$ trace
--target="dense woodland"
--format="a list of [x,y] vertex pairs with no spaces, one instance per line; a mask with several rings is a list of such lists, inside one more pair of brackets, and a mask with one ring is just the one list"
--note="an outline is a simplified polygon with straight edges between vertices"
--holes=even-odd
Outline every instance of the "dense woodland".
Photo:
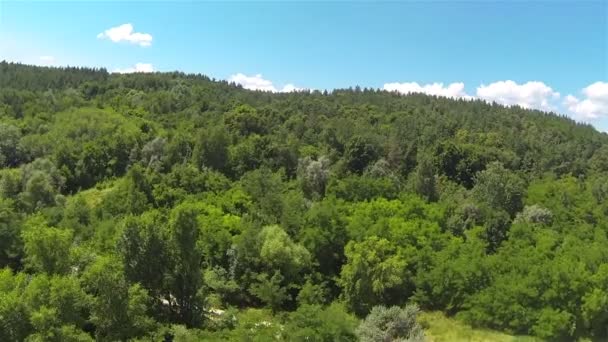
[[472,325],[551,340],[608,339],[608,136],[591,127],[554,114],[476,101],[455,100],[418,94],[404,95],[362,88],[284,93],[250,91],[224,81],[180,73],[112,74],[103,69],[37,67],[1,62],[0,73],[0,341],[199,341],[364,341],[423,341],[425,328],[415,322],[416,310],[440,311]]

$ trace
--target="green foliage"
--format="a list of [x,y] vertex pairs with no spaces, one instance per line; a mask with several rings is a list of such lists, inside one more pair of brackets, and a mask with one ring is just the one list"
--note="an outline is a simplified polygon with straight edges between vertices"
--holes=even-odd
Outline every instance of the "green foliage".
[[284,328],[280,321],[275,319],[269,310],[249,309],[237,316],[237,326],[224,337],[217,340],[220,341],[224,340],[243,341],[260,342],[281,340],[283,334]]
[[280,309],[282,304],[289,299],[286,287],[280,286],[284,278],[283,278],[279,272],[275,272],[271,278],[265,272],[258,275],[255,283],[250,287],[250,293],[256,297],[275,312]]
[[475,228],[468,232],[465,240],[455,239],[444,249],[440,251],[435,255],[431,264],[426,266],[424,270],[419,272],[416,280],[417,289],[413,299],[425,308],[438,309],[451,313],[461,311],[465,301],[469,296],[486,287],[490,281],[490,271],[484,261],[486,254],[486,242],[481,238],[482,232],[480,228]]
[[471,188],[474,183],[474,178],[477,173],[484,169],[485,161],[483,157],[479,154],[477,150],[466,146],[460,146],[453,143],[441,143],[436,146],[435,153],[436,167],[451,180],[463,185],[467,188]]
[[408,305],[403,308],[395,306],[389,308],[382,306],[375,306],[361,323],[357,330],[357,334],[360,341],[365,342],[400,341],[424,341],[424,333],[422,328],[416,320],[419,310],[417,306],[413,305]]
[[22,134],[18,127],[8,124],[0,123],[0,167],[14,167],[20,164],[26,157],[24,154],[20,141]]
[[260,257],[262,262],[266,264],[269,269],[274,270],[279,270],[284,275],[293,277],[296,274],[308,266],[310,262],[310,255],[306,248],[298,244],[294,243],[283,229],[276,225],[264,227],[260,233],[259,238],[261,242]]
[[523,199],[525,192],[525,184],[517,175],[507,170],[499,163],[492,163],[487,166],[486,170],[480,172],[476,179],[476,183],[473,189],[473,195],[476,200],[495,209],[503,210],[513,217],[518,212],[523,208]]
[[349,140],[346,146],[345,154],[346,164],[349,171],[356,173],[362,173],[368,165],[377,159],[379,153],[377,148],[371,141],[359,136],[355,136]]
[[283,212],[283,205],[281,196],[285,190],[285,186],[283,182],[281,173],[272,173],[272,171],[266,168],[261,168],[247,173],[241,179],[243,190],[253,199],[255,204],[253,212],[257,215],[262,222],[269,223],[276,223]]
[[89,228],[92,223],[94,218],[91,208],[83,196],[83,195],[69,198],[65,205],[65,208],[60,226],[69,227],[73,229],[75,234],[76,239],[87,239],[91,237],[92,233]]
[[165,296],[168,278],[172,268],[171,252],[167,243],[168,237],[168,232],[162,229],[163,222],[156,212],[148,212],[139,217],[126,217],[122,223],[121,234],[118,243],[118,250],[122,260],[125,276],[131,282],[141,284],[156,302],[158,306]]
[[138,121],[128,120],[124,117],[109,110],[102,110],[95,108],[84,108],[57,113],[48,132],[38,135],[32,135],[27,145],[33,155],[49,153],[66,178],[66,186],[68,191],[76,191],[80,188],[90,187],[99,181],[107,177],[124,174],[129,161],[129,153],[143,137]]
[[36,275],[30,278],[21,273],[13,275],[9,269],[4,269],[0,274],[0,286],[2,290],[2,296],[0,296],[0,317],[4,317],[0,326],[0,335],[3,341],[62,341],[66,340],[91,341],[91,337],[80,329],[85,327],[90,305],[90,298],[81,288],[79,279],[73,276],[48,276],[44,274]]
[[199,168],[208,167],[218,171],[225,171],[229,161],[228,150],[230,143],[228,133],[223,127],[219,126],[211,130],[199,131],[199,137],[194,147],[193,154],[193,161]]
[[328,278],[332,279],[339,274],[340,270],[345,259],[344,254],[344,248],[348,240],[348,234],[346,230],[346,218],[341,203],[333,199],[329,198],[315,204],[307,211],[305,219],[305,228],[299,232],[299,237],[302,243],[313,256],[313,260],[316,261],[319,272]]
[[309,155],[308,157],[303,158],[298,161],[298,168],[297,173],[302,185],[302,189],[309,199],[314,199],[321,198],[325,195],[325,190],[329,177],[329,160],[325,157],[321,157],[317,160],[313,160]]
[[408,263],[399,253],[397,247],[388,240],[372,236],[359,243],[352,241],[347,244],[345,251],[347,261],[342,269],[339,282],[343,290],[342,294],[349,308],[359,315],[363,315],[370,311],[373,306],[383,303],[394,303],[398,301],[399,295],[403,290],[405,279],[405,269]]
[[[165,157],[165,153],[167,141],[165,138],[157,137],[152,140],[146,143],[142,148],[140,154],[140,162],[145,166],[156,171],[162,170]],[[137,152],[135,150],[130,153]]]
[[234,274],[230,274],[227,270],[221,267],[217,267],[213,268],[209,268],[204,271],[203,277],[205,284],[209,290],[208,304],[214,307],[223,307],[226,303],[230,303],[233,298],[239,293],[240,289],[234,278]]
[[54,205],[55,203],[56,190],[53,188],[47,175],[39,171],[31,175],[24,187],[24,192],[21,194],[20,199],[24,205],[32,211],[45,207]]
[[338,179],[331,180],[328,186],[327,193],[341,199],[354,202],[369,200],[376,198],[384,198],[393,199],[398,196],[399,186],[393,178],[378,178],[367,175],[365,176],[359,176],[353,175],[337,180]]
[[199,326],[203,320],[203,311],[202,276],[200,266],[202,258],[202,254],[197,245],[197,241],[200,233],[200,229],[197,217],[199,212],[196,205],[188,203],[184,203],[176,207],[172,210],[169,222],[170,232],[170,241],[175,265],[172,275],[171,293],[175,296],[176,308],[172,308],[180,322],[189,326]]
[[21,258],[22,242],[20,234],[21,226],[20,217],[15,209],[14,201],[0,197],[0,267],[4,267],[10,265],[14,267],[16,262]]
[[435,168],[432,162],[429,158],[422,158],[414,171],[413,178],[413,187],[415,192],[426,199],[428,201],[436,201],[438,198],[438,192],[435,172]]
[[2,169],[0,172],[0,196],[7,199],[11,199],[16,200],[18,195],[22,188],[21,181],[21,173],[19,169]]
[[309,305],[319,305],[323,304],[327,301],[327,297],[328,293],[325,284],[317,284],[313,283],[309,278],[301,288],[298,294],[297,299],[299,305],[301,306],[306,304]]
[[538,205],[534,205],[530,206],[525,206],[523,211],[518,214],[513,223],[518,223],[522,222],[532,224],[540,224],[550,226],[553,221],[553,215],[551,211]]
[[285,328],[286,334],[286,340],[293,341],[309,341],[328,342],[339,341],[343,342],[348,341],[356,341],[355,330],[357,320],[346,312],[343,306],[336,303],[324,308],[318,305],[303,304],[297,310],[290,314],[289,321]]
[[230,112],[225,117],[225,121],[228,127],[234,132],[244,136],[255,134],[263,134],[267,131],[267,126],[264,119],[260,116],[256,109],[248,105],[240,105]]
[[86,271],[83,275],[85,287],[88,293],[95,297],[91,306],[91,322],[96,326],[96,339],[106,341],[122,340],[141,335],[154,327],[154,321],[146,315],[149,297],[146,291],[138,284],[130,285],[124,277],[120,261],[107,257],[97,259]]
[[50,274],[67,274],[70,270],[70,258],[69,251],[72,244],[73,234],[72,230],[48,227],[41,217],[34,217],[27,222],[22,234],[26,258],[25,259],[26,266],[37,272],[44,272]]
[[32,315],[32,319],[33,325],[37,327],[40,332],[35,333],[28,336],[25,341],[53,341],[84,342],[91,342],[95,340],[92,337],[78,328],[71,325],[66,325],[59,327],[53,327],[54,321],[54,310],[42,310]]
[[500,332],[488,329],[474,328],[459,320],[452,317],[446,317],[442,312],[421,312],[418,316],[418,320],[425,330],[425,337],[429,340],[440,342],[462,341],[479,342],[491,341],[500,342],[536,342],[542,340],[529,336],[525,336],[519,335],[515,336]]
[[[403,95],[371,89],[344,89],[282,93],[248,91],[232,83],[182,73],[110,74],[104,69],[34,67],[0,61],[0,267],[11,267],[0,270],[0,341],[176,340],[243,341],[302,340],[337,341],[422,338],[412,307],[382,309],[377,306],[401,306],[413,301],[426,310],[440,310],[473,326],[534,335],[547,340],[607,339],[608,271],[608,137],[590,127],[553,114],[475,101],[462,101],[420,94]],[[459,322],[451,333],[442,335],[445,340],[501,340],[509,337],[471,328]],[[357,318],[369,314],[355,334]],[[446,317],[430,314],[444,325]]]
[[208,267],[219,267],[228,268],[230,263],[230,257],[228,252],[233,248],[233,236],[240,234],[242,229],[241,222],[241,217],[228,213],[217,207],[212,205],[201,206],[201,212],[198,218],[201,227],[202,235],[198,242],[198,246],[201,250],[203,254],[204,264]]

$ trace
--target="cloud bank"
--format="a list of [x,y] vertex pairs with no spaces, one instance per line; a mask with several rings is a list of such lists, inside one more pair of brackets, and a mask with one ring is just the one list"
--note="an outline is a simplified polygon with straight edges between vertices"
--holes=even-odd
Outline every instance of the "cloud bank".
[[229,77],[228,81],[233,82],[242,86],[243,88],[251,90],[256,90],[274,92],[289,92],[300,91],[304,88],[299,88],[292,84],[287,84],[279,90],[273,85],[272,81],[263,78],[262,74],[257,74],[252,76],[248,76],[242,73],[238,73]]
[[403,94],[416,93],[422,93],[432,95],[454,98],[471,98],[471,96],[467,95],[464,89],[464,83],[452,83],[444,87],[444,83],[436,83],[421,85],[416,82],[395,83],[388,83],[384,84],[383,89],[389,91],[396,91]]
[[477,98],[492,102],[496,102],[507,106],[516,105],[530,109],[538,109],[548,111],[555,110],[553,102],[559,98],[560,94],[542,82],[533,81],[522,84],[509,80],[492,83],[488,85],[482,85],[477,88]]
[[115,73],[123,73],[121,74],[130,73],[148,73],[153,72],[155,71],[152,64],[148,63],[137,63],[132,67],[124,69],[116,69],[112,71]]
[[560,94],[542,82],[535,81],[519,84],[510,80],[493,82],[487,85],[480,85],[476,90],[476,95],[468,95],[465,90],[465,84],[461,82],[457,82],[446,85],[439,83],[425,84],[421,85],[415,82],[393,83],[388,83],[384,84],[383,89],[389,91],[396,91],[403,94],[416,93],[422,93],[430,95],[469,100],[478,99],[502,104],[508,106],[518,105],[524,108],[545,110],[546,111],[555,110],[554,102],[560,98]]
[[[401,82],[385,83],[382,89],[388,91],[395,91],[403,94],[420,93],[457,99],[474,100],[480,100],[496,103],[507,106],[518,106],[528,109],[561,112],[581,121],[588,121],[608,116],[608,82],[597,81],[581,90],[582,98],[571,95],[566,96],[560,104],[561,94],[545,83],[540,81],[529,81],[521,84],[511,80],[502,80],[486,84],[482,84],[477,87],[474,95],[466,93],[464,82],[457,82],[446,84],[439,82],[424,84],[420,84],[416,82]],[[241,85],[244,89],[274,92],[290,92],[304,90],[292,84],[287,84],[279,89],[270,80],[266,79],[260,74],[249,76],[242,73],[237,73],[229,77],[228,81]]]
[[145,33],[134,32],[134,26],[130,23],[125,24],[110,28],[99,34],[97,36],[98,39],[108,39],[114,42],[126,42],[144,47],[151,46],[153,38],[151,34]]
[[580,99],[570,94],[565,97],[564,106],[579,119],[586,121],[608,116],[608,82],[598,81],[582,89],[583,99]]
[[44,56],[39,56],[39,61],[41,65],[51,65],[55,64],[55,60],[54,56],[46,55]]

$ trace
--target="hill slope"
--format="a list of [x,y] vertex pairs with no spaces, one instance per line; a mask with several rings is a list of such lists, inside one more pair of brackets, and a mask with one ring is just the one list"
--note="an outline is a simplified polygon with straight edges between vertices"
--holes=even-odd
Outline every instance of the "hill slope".
[[[415,304],[424,310],[442,311],[472,325],[547,339],[606,338],[608,291],[608,201],[608,135],[554,114],[486,103],[354,88],[322,92],[270,93],[249,91],[230,83],[182,73],[112,75],[101,69],[36,67],[0,62],[0,268],[0,318],[0,340],[47,339],[111,340],[152,339],[167,335],[223,340],[253,334],[260,340],[354,340],[365,337],[356,325],[377,326],[379,333],[389,331],[373,313],[384,313],[414,334],[413,306],[400,311],[382,310],[376,307]],[[246,309],[244,314],[217,316],[217,312],[231,308]],[[260,327],[268,318],[279,323]],[[442,321],[440,314],[422,316]],[[438,332],[430,325],[430,339]]]

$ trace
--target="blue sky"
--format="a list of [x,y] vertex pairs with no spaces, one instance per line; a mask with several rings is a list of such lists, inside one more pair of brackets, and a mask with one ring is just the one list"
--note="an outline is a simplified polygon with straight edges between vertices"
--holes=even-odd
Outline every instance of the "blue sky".
[[[608,1],[510,1],[322,2],[142,2],[33,2],[0,0],[0,59],[47,65],[76,65],[105,67],[112,71],[179,71],[203,73],[216,78],[233,80],[249,88],[279,91],[301,88],[328,89],[358,85],[407,92],[418,91],[455,97],[479,97],[491,101],[557,111],[594,124],[599,130],[608,130]],[[106,31],[127,24],[122,29]]]

